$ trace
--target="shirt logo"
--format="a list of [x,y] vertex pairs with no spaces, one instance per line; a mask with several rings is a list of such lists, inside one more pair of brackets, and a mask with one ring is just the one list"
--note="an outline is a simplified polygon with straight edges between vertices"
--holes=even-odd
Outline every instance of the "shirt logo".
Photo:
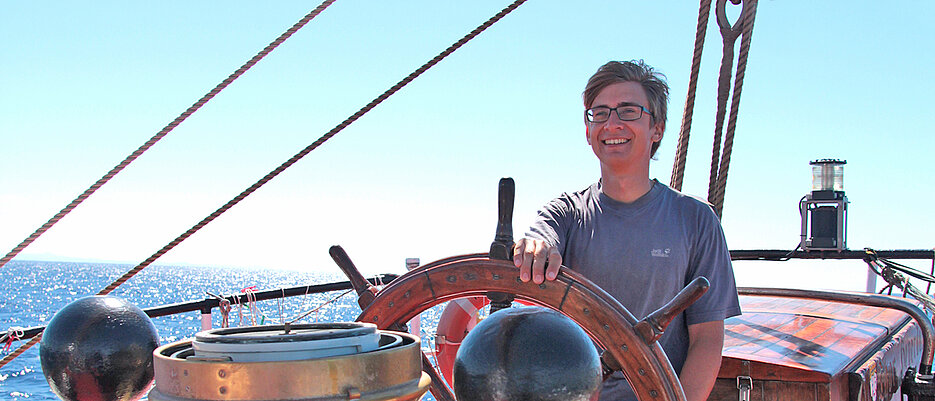
[[670,252],[671,252],[670,248],[665,248],[667,249],[652,249],[651,252],[651,256],[654,257],[659,257],[666,258],[670,257]]

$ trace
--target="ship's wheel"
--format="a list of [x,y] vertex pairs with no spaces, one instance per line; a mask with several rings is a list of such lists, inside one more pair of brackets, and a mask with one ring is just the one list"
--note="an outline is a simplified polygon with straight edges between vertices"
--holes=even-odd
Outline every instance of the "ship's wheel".
[[[512,220],[513,184],[511,178],[500,181],[499,223],[490,254],[475,254],[451,257],[424,265],[401,276],[378,292],[363,278],[340,246],[331,247],[331,255],[357,289],[362,312],[357,321],[375,323],[381,329],[400,330],[411,318],[436,305],[461,297],[484,296],[501,301],[515,299],[557,310],[576,322],[604,350],[603,363],[616,370],[621,370],[640,401],[683,401],[685,397],[677,376],[662,349],[656,342],[669,322],[708,289],[708,281],[700,276],[664,307],[639,321],[615,299],[583,276],[563,266],[555,280],[538,284],[520,281],[519,271],[508,258],[512,244]],[[425,366],[433,378],[431,391],[438,401],[455,400],[452,392],[430,366]],[[424,365],[429,358],[423,357]]]
[[[467,255],[440,261],[420,267],[397,279],[377,293],[373,301],[358,317],[358,321],[373,323],[383,329],[391,329],[407,322],[421,312],[440,303],[467,296],[483,296],[490,292],[509,293],[518,299],[560,311],[577,323],[615,360],[640,400],[685,400],[684,395],[675,373],[660,346],[656,342],[648,343],[635,328],[639,323],[628,311],[608,294],[576,272],[563,268],[556,279],[542,284],[524,283],[519,280],[519,271],[511,262],[491,259],[483,255]],[[444,384],[433,381],[431,390],[437,399],[453,398]]]

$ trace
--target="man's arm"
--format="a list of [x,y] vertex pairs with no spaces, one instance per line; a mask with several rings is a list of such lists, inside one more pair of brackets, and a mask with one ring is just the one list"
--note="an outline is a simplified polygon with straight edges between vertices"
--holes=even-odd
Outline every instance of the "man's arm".
[[724,339],[724,322],[720,320],[690,325],[688,326],[689,340],[689,346],[684,364],[679,378],[688,401],[701,401],[706,400],[714,385],[721,361],[721,355]]

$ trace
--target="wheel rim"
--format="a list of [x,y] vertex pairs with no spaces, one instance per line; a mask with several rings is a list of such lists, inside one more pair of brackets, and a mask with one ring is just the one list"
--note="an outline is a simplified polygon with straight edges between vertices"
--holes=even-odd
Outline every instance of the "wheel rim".
[[[685,400],[684,395],[675,373],[658,343],[646,344],[632,327],[638,322],[619,302],[578,273],[562,266],[556,280],[538,284],[520,282],[518,269],[509,261],[493,260],[479,254],[452,257],[420,267],[400,277],[379,292],[374,300],[358,317],[357,321],[370,322],[384,329],[399,324],[404,324],[419,313],[438,304],[465,296],[483,296],[490,291],[510,293],[518,299],[527,301],[562,312],[578,324],[621,365],[623,373],[639,400]],[[436,395],[437,387],[441,383],[432,383],[432,392]]]

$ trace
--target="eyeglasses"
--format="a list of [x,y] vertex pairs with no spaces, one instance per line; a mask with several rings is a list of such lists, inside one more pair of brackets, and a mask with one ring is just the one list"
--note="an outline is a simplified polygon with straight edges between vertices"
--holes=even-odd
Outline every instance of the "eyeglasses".
[[588,109],[585,112],[585,118],[587,122],[594,123],[602,123],[609,120],[612,111],[616,112],[618,118],[622,121],[632,121],[640,119],[644,113],[652,117],[651,112],[642,106],[636,105],[622,105],[615,108],[612,108],[604,106],[599,106]]

